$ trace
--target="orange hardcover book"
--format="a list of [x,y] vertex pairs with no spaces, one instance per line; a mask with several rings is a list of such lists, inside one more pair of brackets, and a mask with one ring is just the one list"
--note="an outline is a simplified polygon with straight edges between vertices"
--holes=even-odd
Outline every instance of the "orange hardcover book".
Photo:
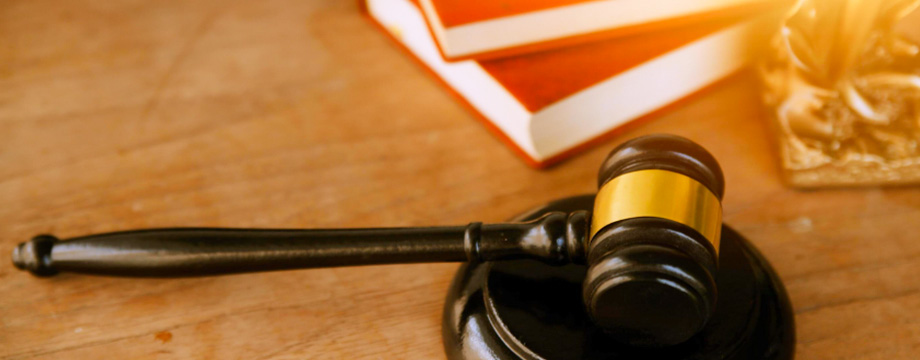
[[477,61],[446,62],[439,52],[418,3],[411,0],[364,0],[368,16],[443,82],[451,91],[532,165],[538,167],[557,161],[588,143],[620,128],[624,125],[673,103],[738,70],[748,63],[771,29],[765,29],[763,22],[775,17],[766,15],[753,19],[722,19],[666,31],[639,34],[531,54]]
[[644,32],[660,30],[696,23],[753,14],[786,2],[785,0],[483,0],[418,0],[443,57],[449,61],[468,59],[478,60],[515,55]]

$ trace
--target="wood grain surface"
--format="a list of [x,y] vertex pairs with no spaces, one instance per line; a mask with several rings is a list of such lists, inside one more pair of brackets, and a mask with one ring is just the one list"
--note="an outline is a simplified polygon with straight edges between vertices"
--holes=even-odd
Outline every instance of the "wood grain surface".
[[[640,134],[669,131],[698,141],[716,155],[725,169],[728,187],[724,205],[726,221],[752,240],[772,262],[786,284],[795,307],[799,359],[917,359],[920,352],[920,189],[912,187],[793,191],[780,182],[753,75],[739,74],[659,118],[549,170],[529,169],[407,57],[359,15],[355,1],[80,1],[7,1],[0,3],[0,257],[6,258],[15,244],[43,232],[68,237],[97,232],[168,226],[297,227],[397,226],[463,224],[473,220],[498,221],[554,198],[593,191],[599,162],[616,143]],[[40,279],[18,271],[6,260],[0,263],[0,359],[343,359],[372,358],[443,359],[440,335],[441,306],[456,263],[322,269],[188,279],[125,279],[72,275]]]

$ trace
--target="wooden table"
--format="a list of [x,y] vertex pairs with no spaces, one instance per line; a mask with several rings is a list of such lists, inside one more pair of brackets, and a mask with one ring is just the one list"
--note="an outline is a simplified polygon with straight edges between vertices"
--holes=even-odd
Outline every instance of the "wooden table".
[[[908,187],[799,192],[781,185],[752,75],[739,75],[653,121],[547,171],[529,169],[358,13],[354,1],[301,1],[229,2],[211,0],[190,2],[13,1],[0,4],[0,256],[7,257],[14,245],[42,232],[67,237],[97,232],[164,226],[304,227],[395,226],[462,224],[472,220],[497,221],[554,198],[593,191],[599,162],[617,142],[645,133],[670,132],[693,138],[715,154],[724,167],[728,184],[724,219],[756,243],[785,281],[796,310],[799,359],[915,359],[920,353],[920,189]],[[443,358],[440,325],[442,301],[457,264],[433,264],[324,269],[188,279],[124,279],[71,275],[39,280],[0,261],[0,359],[146,359]]]

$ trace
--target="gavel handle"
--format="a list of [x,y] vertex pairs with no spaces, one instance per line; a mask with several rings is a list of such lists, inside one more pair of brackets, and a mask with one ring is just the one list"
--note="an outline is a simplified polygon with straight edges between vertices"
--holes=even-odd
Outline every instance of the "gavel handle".
[[528,223],[491,224],[473,223],[466,226],[403,228],[330,229],[286,230],[207,228],[169,228],[118,232],[86,236],[62,241],[50,235],[41,235],[19,245],[13,252],[13,261],[16,266],[37,275],[52,275],[61,271],[117,276],[158,277],[180,277],[305,268],[404,263],[482,261],[523,258],[532,258],[551,263],[562,264],[583,259],[583,246],[588,230],[588,214],[584,210],[569,214],[555,211]]

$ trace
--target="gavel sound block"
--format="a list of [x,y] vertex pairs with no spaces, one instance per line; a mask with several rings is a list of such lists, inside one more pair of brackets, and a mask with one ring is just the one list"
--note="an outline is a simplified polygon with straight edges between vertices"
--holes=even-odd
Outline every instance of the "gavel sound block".
[[657,135],[630,140],[613,151],[600,169],[598,194],[565,198],[528,212],[503,225],[475,223],[454,227],[282,230],[191,228],[141,230],[94,235],[62,241],[45,234],[18,246],[12,255],[15,266],[45,277],[64,271],[120,276],[196,276],[285,269],[372,264],[452,261],[467,262],[457,273],[446,299],[443,322],[443,339],[448,357],[455,359],[792,359],[794,344],[794,329],[790,303],[781,283],[765,259],[748,242],[721,222],[721,199],[725,190],[722,172],[714,158],[700,146],[677,136]]

